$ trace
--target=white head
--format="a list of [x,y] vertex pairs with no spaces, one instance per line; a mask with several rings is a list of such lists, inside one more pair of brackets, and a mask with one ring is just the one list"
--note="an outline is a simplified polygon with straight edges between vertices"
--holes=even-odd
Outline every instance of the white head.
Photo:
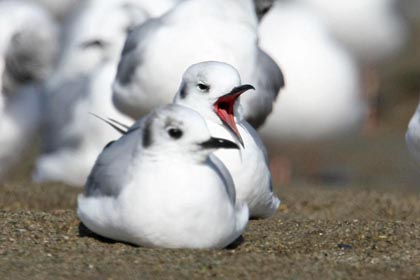
[[147,116],[143,126],[142,139],[143,150],[145,154],[155,155],[160,154],[173,157],[174,156],[186,157],[188,156],[199,161],[205,160],[211,152],[219,148],[239,148],[236,144],[230,141],[223,139],[211,137],[208,129],[204,120],[199,113],[186,107],[172,104],[160,108],[155,110]]
[[239,103],[236,101],[242,93],[250,89],[255,89],[250,85],[241,85],[240,75],[236,69],[230,65],[222,62],[208,61],[194,64],[188,68],[184,74],[180,87],[174,99],[174,103],[183,105],[191,108],[197,111],[207,119],[223,124],[238,137],[242,144],[242,139],[236,126],[235,117]]

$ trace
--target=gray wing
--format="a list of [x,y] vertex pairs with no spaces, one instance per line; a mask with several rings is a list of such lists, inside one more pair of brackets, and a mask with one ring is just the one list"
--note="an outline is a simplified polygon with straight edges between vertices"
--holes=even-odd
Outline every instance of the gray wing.
[[258,55],[259,67],[260,69],[259,74],[260,72],[258,83],[261,86],[267,89],[269,89],[273,96],[273,101],[277,98],[279,90],[285,86],[284,76],[281,70],[274,60],[265,52],[259,48]]
[[139,114],[138,107],[128,98],[120,97],[125,95],[120,92],[121,91],[130,88],[138,68],[142,66],[144,59],[145,50],[148,46],[147,42],[150,35],[161,23],[161,19],[150,19],[142,24],[137,26],[131,31],[129,32],[122,51],[120,60],[118,64],[116,77],[112,88],[113,92],[112,99],[116,108],[126,114],[133,116],[138,116]]
[[258,98],[258,102],[252,102],[253,110],[246,110],[245,119],[256,129],[264,123],[267,117],[271,112],[275,101],[281,88],[285,85],[283,73],[275,62],[270,56],[260,49],[258,49],[258,68],[256,72],[257,78],[257,83],[256,87],[260,95]]
[[[269,162],[268,153],[266,148],[265,145],[257,132],[250,124],[245,121],[244,121],[240,124],[244,126],[253,138],[258,148],[259,147],[260,148],[262,153],[263,153],[266,164],[269,169]],[[273,191],[273,186],[272,177],[270,173],[270,178],[269,187],[270,191]]]
[[137,128],[130,128],[129,131],[116,141],[111,142],[107,145],[99,156],[87,180],[85,188],[85,196],[118,196],[122,189],[126,185],[127,179],[127,174],[129,171],[135,151],[140,143],[142,138],[142,131],[136,122]]
[[209,158],[210,162],[215,168],[215,169],[219,174],[224,181],[226,187],[226,191],[233,204],[234,205],[235,205],[236,197],[235,185],[230,173],[223,163],[218,157],[213,154],[211,154]]
[[143,51],[146,46],[143,42],[146,40],[150,33],[152,33],[155,29],[155,28],[161,24],[161,20],[153,18],[148,20],[144,23],[136,26],[133,30],[129,32],[123,48],[117,70],[116,79],[119,84],[124,85],[129,84],[132,80],[132,78],[136,70],[136,68],[141,66],[143,59]]
[[252,137],[256,144],[261,150],[264,156],[267,165],[269,165],[269,162],[267,150],[264,144],[256,130],[248,123],[246,121],[242,121],[241,123],[249,133]]
[[259,21],[261,21],[261,20],[266,13],[271,9],[273,5],[273,1],[269,0],[261,0],[255,2],[255,7],[256,11]]
[[84,74],[73,79],[62,82],[55,86],[47,87],[43,102],[43,122],[42,135],[43,139],[42,148],[43,153],[51,153],[62,147],[74,147],[79,144],[76,138],[72,139],[65,130],[67,129],[66,125],[72,117],[72,114],[77,103],[85,96],[89,83],[89,77]]

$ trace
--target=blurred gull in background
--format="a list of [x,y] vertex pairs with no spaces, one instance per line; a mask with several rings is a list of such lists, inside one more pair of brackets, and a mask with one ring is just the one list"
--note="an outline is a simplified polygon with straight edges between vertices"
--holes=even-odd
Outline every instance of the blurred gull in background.
[[106,237],[147,247],[186,248],[224,248],[241,235],[248,223],[248,209],[246,204],[235,202],[235,190],[229,174],[220,163],[215,163],[210,156],[213,151],[224,148],[237,149],[238,145],[228,140],[211,137],[204,120],[197,112],[179,105],[168,105],[154,110],[143,119],[139,121],[118,140],[108,145],[100,155],[89,177],[84,193],[79,195],[77,212],[81,221],[92,231]]
[[[43,6],[47,9],[58,19],[65,22],[69,15],[71,16],[74,11],[78,9],[82,6],[86,4],[96,3],[98,6],[107,5],[112,2],[117,3],[123,1],[117,0],[104,0],[100,1],[94,0],[36,0],[31,0],[29,1],[37,2]],[[156,17],[161,15],[170,9],[178,2],[183,0],[152,0],[154,1],[146,0],[135,0],[130,2],[132,2],[141,7],[147,15],[147,17]]]
[[161,17],[150,21],[138,27],[128,36],[118,68],[117,76],[113,88],[113,99],[117,108],[126,114],[134,118],[138,118],[147,113],[154,107],[171,101],[186,68],[190,65],[203,61],[222,61],[230,64],[238,70],[242,78],[243,82],[255,85],[256,93],[245,96],[241,99],[244,117],[255,127],[260,126],[272,109],[272,105],[283,83],[281,71],[272,60],[258,47],[257,28],[257,20],[253,0],[215,0],[211,1],[203,0],[186,0],[177,5],[174,9]]
[[66,20],[68,16],[72,14],[77,8],[82,2],[86,2],[91,0],[30,0],[28,1],[34,2],[40,5],[50,12],[58,21],[62,22]]
[[409,123],[408,128],[406,134],[406,141],[407,147],[412,157],[420,164],[420,102],[416,110]]
[[342,43],[363,63],[376,62],[388,57],[399,51],[404,45],[408,36],[407,24],[404,19],[399,6],[401,3],[397,0],[344,0],[340,1],[320,0],[303,0],[321,17],[333,33],[336,38]]
[[42,92],[42,83],[47,77],[51,70],[58,51],[58,30],[54,22],[47,12],[37,5],[23,1],[1,1],[0,6],[0,114],[0,177],[4,176],[11,166],[18,161],[29,144],[33,144],[35,135],[38,129],[40,118],[40,100]]
[[269,145],[273,153],[291,145],[300,145],[313,148],[322,143],[333,140],[342,139],[360,130],[366,111],[366,103],[361,92],[358,66],[351,54],[338,42],[331,35],[327,27],[320,18],[304,4],[298,1],[277,1],[269,12],[263,17],[259,30],[261,48],[265,51],[277,62],[284,72],[285,80],[285,87],[275,104],[274,110],[260,130],[263,138]]
[[[156,10],[150,11],[141,5],[144,1],[138,0],[91,0],[83,4],[76,14],[72,16],[72,21],[67,28],[66,40],[59,64],[53,76],[48,80],[45,110],[45,123],[42,153],[37,161],[33,177],[37,181],[59,181],[75,186],[83,186],[97,156],[107,143],[117,138],[119,134],[101,121],[89,114],[90,112],[102,116],[119,120],[128,124],[133,121],[117,111],[112,103],[111,94],[111,84],[114,79],[119,57],[127,34],[132,27],[143,22],[149,18],[149,14],[156,14]],[[170,3],[165,0],[161,3]],[[173,5],[177,1],[171,1]],[[161,12],[167,11],[163,8]],[[161,2],[157,1],[156,6]]]
[[276,102],[274,111],[268,118],[266,123],[260,130],[261,134],[269,139],[274,138],[276,142],[308,142],[329,139],[356,130],[360,125],[364,110],[364,104],[360,89],[358,68],[352,56],[332,37],[324,24],[306,6],[299,3],[278,1],[262,20],[259,30],[261,46],[284,70],[286,84],[284,89]]
[[378,72],[379,64],[391,58],[395,57],[407,43],[409,34],[407,22],[403,14],[403,1],[395,0],[344,0],[340,1],[318,0],[302,0],[312,8],[317,15],[321,17],[333,34],[355,57],[362,68],[363,88],[363,93],[369,101],[369,118],[364,126],[369,131],[377,125],[380,96],[379,97],[381,82]]

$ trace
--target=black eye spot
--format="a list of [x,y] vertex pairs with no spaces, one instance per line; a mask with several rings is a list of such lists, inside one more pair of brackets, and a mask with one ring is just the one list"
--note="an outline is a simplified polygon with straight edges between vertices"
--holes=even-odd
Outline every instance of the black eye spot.
[[199,90],[204,92],[208,92],[210,88],[211,87],[203,83],[198,83],[197,86]]
[[183,131],[178,128],[169,128],[168,131],[167,130],[169,136],[174,139],[178,139],[182,137],[183,133]]

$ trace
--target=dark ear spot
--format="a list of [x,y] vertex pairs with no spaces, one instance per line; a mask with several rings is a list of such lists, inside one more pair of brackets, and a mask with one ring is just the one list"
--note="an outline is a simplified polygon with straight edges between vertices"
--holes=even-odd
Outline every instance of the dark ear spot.
[[104,41],[97,39],[93,39],[95,40],[90,40],[82,43],[81,42],[80,47],[85,49],[88,48],[96,47],[99,48],[104,48],[106,44]]
[[186,97],[187,93],[187,87],[185,83],[182,83],[180,90],[180,95],[181,99],[184,99]]
[[152,143],[151,126],[151,121],[149,117],[145,122],[145,125],[143,131],[142,144],[144,148],[145,148],[149,147]]
[[126,26],[124,29],[124,30],[127,35],[133,31],[134,30],[134,26],[128,25],[130,26]]
[[115,143],[115,139],[114,141],[109,142],[104,148],[103,150],[107,149],[108,148],[114,143]]

